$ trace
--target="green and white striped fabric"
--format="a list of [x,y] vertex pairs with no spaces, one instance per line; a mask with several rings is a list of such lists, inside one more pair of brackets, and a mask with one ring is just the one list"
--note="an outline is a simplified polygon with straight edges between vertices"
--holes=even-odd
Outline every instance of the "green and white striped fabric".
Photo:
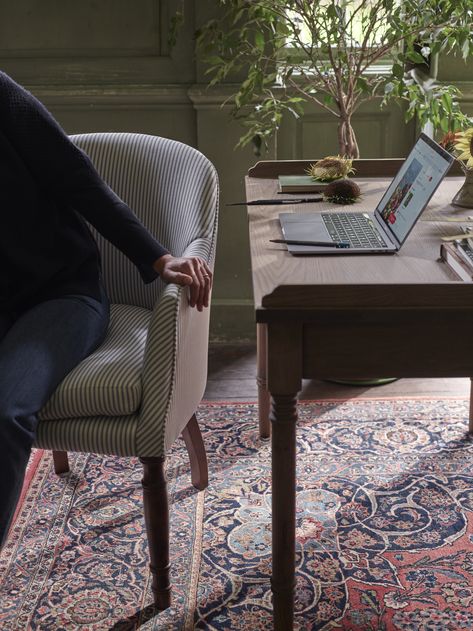
[[86,416],[104,415],[109,416],[119,416],[133,414],[139,409],[142,398],[142,376],[144,352],[151,315],[151,311],[136,306],[111,304],[110,323],[106,339],[94,353],[81,362],[79,366],[66,377],[40,414],[40,419],[63,419]]
[[[48,449],[144,456],[162,456],[182,430],[196,409],[204,392],[207,372],[208,310],[200,313],[188,306],[187,291],[175,285],[165,285],[159,280],[145,286],[135,267],[114,247],[95,232],[102,255],[104,280],[112,305],[111,325],[104,343],[69,374],[41,412],[36,445]],[[106,182],[134,211],[144,224],[172,254],[179,256],[202,256],[213,267],[218,213],[218,180],[214,166],[197,150],[176,141],[146,135],[121,133],[99,133],[73,136],[73,141],[87,153]]]

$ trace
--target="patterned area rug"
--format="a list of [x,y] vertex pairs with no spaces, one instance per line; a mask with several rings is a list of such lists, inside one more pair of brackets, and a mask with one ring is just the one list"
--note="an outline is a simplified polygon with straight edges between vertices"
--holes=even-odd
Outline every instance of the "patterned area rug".
[[122,631],[135,629],[185,631],[193,628],[202,540],[204,492],[197,492],[190,484],[187,452],[183,449],[176,449],[168,468],[168,487],[171,505],[172,531],[171,561],[172,565],[173,607],[157,615],[152,605],[151,578],[148,569],[148,550],[142,511],[141,479],[142,469],[137,459],[118,458],[69,453],[71,472],[62,477],[55,475],[50,452],[35,451],[30,461],[22,504],[0,557],[0,630],[5,631],[106,631]]
[[[270,443],[258,439],[256,404],[207,403],[198,410],[210,461],[210,487],[202,494],[190,487],[185,449],[179,440],[169,460],[169,486],[171,494],[173,609],[156,615],[151,608],[146,548],[141,515],[140,468],[136,461],[80,455],[71,456],[72,473],[59,479],[52,472],[49,455],[37,451],[30,464],[29,482],[7,546],[0,557],[0,629],[48,631],[150,629],[173,631],[194,629],[219,630],[268,630],[272,629],[270,586]],[[463,400],[414,400],[305,402],[299,406],[298,451],[297,578],[296,629],[368,631],[453,631],[473,628],[473,442],[467,435],[468,404]]]

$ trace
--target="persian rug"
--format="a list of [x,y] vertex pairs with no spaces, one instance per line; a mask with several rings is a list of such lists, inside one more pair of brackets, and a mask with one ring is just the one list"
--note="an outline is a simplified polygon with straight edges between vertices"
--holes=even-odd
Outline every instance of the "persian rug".
[[21,500],[6,544],[0,555],[0,630],[5,631],[106,631],[122,631],[136,629],[185,631],[193,628],[199,564],[201,556],[204,492],[199,492],[190,485],[190,471],[185,448],[176,448],[168,467],[168,488],[171,508],[172,530],[171,554],[173,595],[173,607],[157,615],[153,608],[146,533],[143,518],[141,485],[142,469],[137,459],[69,453],[70,473],[60,477],[54,473],[51,453],[39,450],[32,452]]
[[[36,452],[32,459],[22,501],[8,543],[0,558],[0,628],[48,631],[146,629],[174,631],[194,629],[222,631],[271,630],[270,444],[258,438],[256,404],[204,403],[198,413],[209,457],[210,483],[206,492],[197,493],[190,484],[186,451],[178,440],[167,463],[171,505],[171,547],[174,602],[171,610],[157,614],[152,609],[143,521],[141,513],[140,468],[134,460],[71,454],[72,472],[61,479],[54,475],[49,455]],[[473,629],[473,441],[467,434],[468,401],[455,399],[363,400],[310,402],[298,405],[297,587],[295,628],[299,630],[400,631],[451,631]]]

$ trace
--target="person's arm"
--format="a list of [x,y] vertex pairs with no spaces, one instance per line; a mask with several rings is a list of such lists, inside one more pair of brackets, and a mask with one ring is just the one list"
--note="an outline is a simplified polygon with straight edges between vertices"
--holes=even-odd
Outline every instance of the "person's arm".
[[4,73],[0,72],[0,124],[3,132],[9,139],[36,180],[53,198],[77,211],[108,240],[125,254],[138,268],[144,281],[151,282],[159,273],[165,282],[173,282],[190,287],[190,303],[200,309],[208,303],[210,271],[204,260],[195,257],[191,259],[173,257],[147,230],[132,211],[110,188],[102,179],[86,154],[76,147],[42,103]]
[[103,181],[87,156],[76,147],[44,106],[32,95],[0,71],[0,124],[3,132],[8,138],[36,180],[50,196],[66,207],[71,207],[78,212],[108,240],[125,254],[138,268],[145,282],[150,282],[156,278],[156,272],[153,268],[153,262],[169,252],[153,238],[130,209]]

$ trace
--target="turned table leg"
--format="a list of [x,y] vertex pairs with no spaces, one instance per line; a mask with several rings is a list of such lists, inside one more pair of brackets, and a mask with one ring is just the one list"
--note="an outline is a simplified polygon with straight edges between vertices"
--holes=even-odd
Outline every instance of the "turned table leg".
[[293,631],[295,584],[295,531],[296,499],[296,444],[297,396],[302,384],[302,325],[277,321],[268,323],[267,332],[267,357],[268,389],[271,395],[271,410],[272,496],[272,579],[274,631]]
[[470,413],[468,421],[468,432],[469,434],[473,434],[473,377],[470,377]]
[[272,559],[272,579],[274,631],[290,631],[293,627],[295,575],[295,523],[296,501],[296,422],[297,418],[296,401],[296,394],[291,395],[272,395],[271,421],[272,427]]
[[258,400],[259,430],[261,439],[270,437],[270,423],[269,419],[270,405],[270,395],[267,386],[267,325],[260,322],[257,326],[257,376]]

